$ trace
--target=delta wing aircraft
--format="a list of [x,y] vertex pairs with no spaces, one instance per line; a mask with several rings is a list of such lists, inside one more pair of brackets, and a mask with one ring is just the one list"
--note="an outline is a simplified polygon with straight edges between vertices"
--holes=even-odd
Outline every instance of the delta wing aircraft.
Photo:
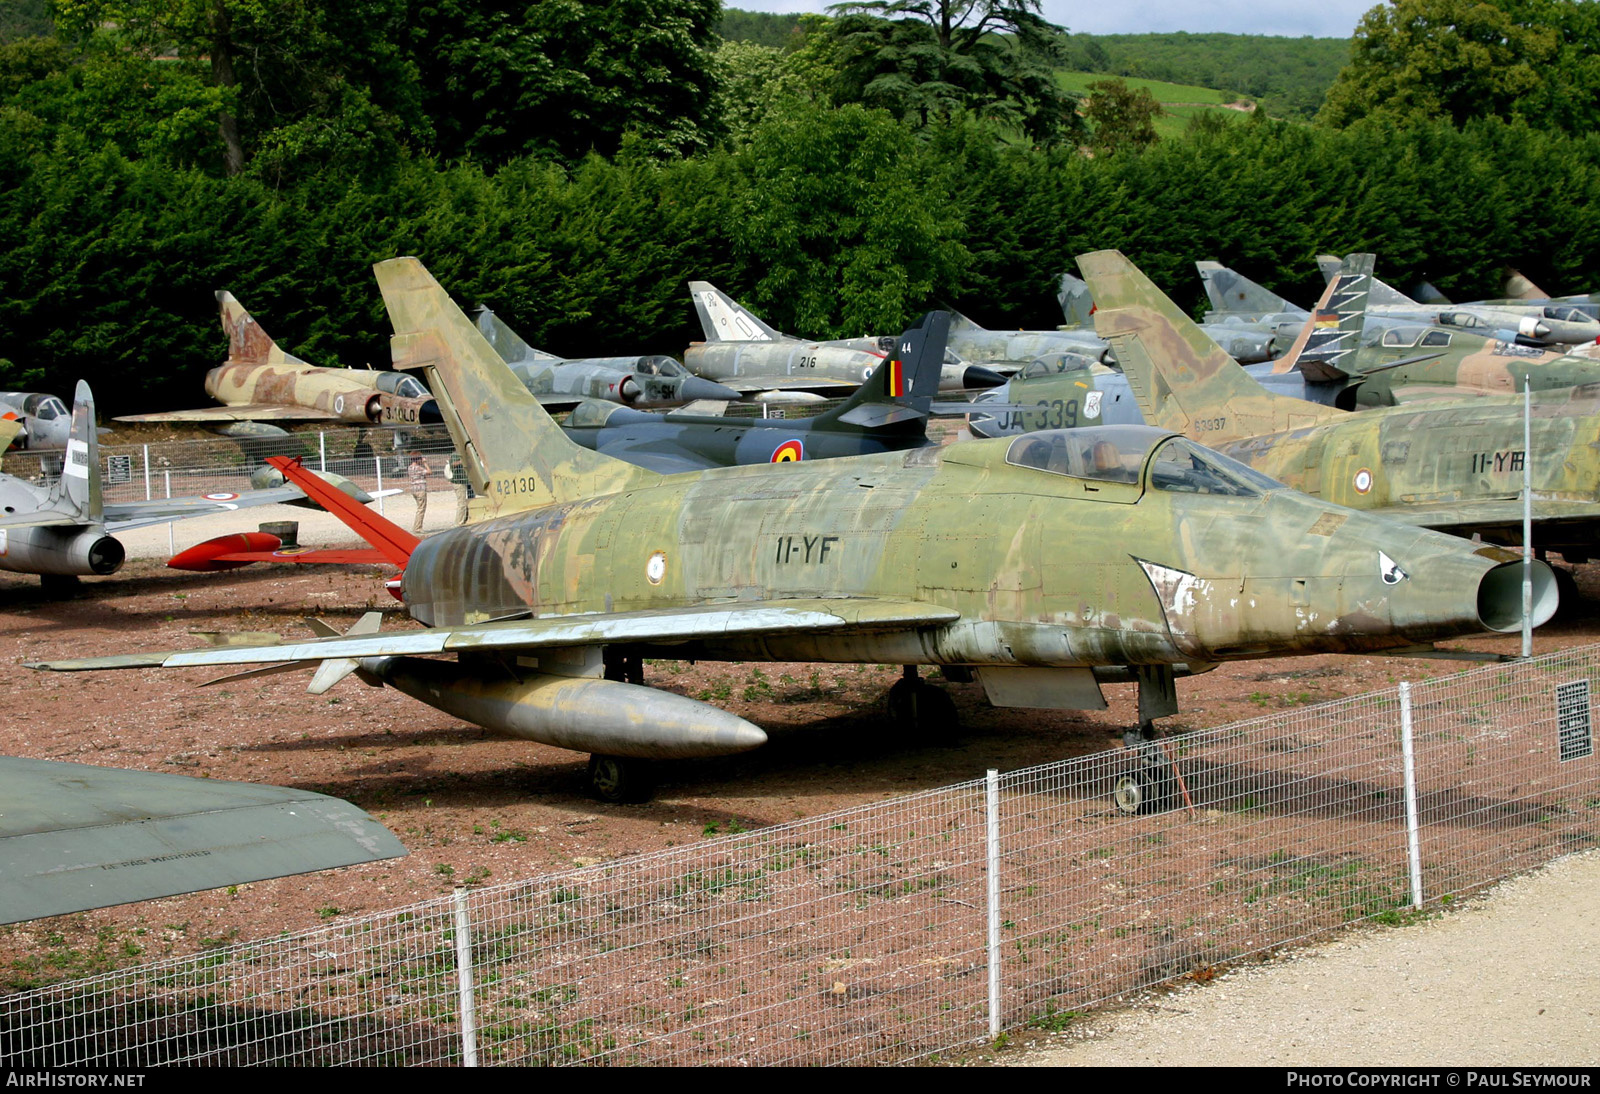
[[6,446],[22,449],[63,449],[66,445],[72,417],[61,399],[53,395],[28,392],[0,392],[0,421],[16,422],[19,428]]
[[[1368,313],[1379,319],[1468,330],[1481,335],[1514,339],[1537,345],[1571,345],[1600,342],[1600,322],[1577,305],[1554,302],[1527,302],[1516,300],[1459,304],[1438,301],[1422,303],[1373,277]],[[1341,261],[1337,256],[1319,255],[1316,261],[1326,280],[1332,280],[1340,271]]]
[[318,421],[409,426],[438,421],[437,407],[417,379],[393,371],[316,367],[282,350],[228,291],[217,291],[222,327],[229,339],[229,356],[223,364],[207,372],[205,392],[223,406],[118,417],[119,422],[189,422],[219,424],[238,422]]
[[[593,791],[616,801],[648,794],[648,760],[744,752],[766,741],[758,726],[700,701],[643,686],[643,658],[894,663],[907,670],[889,694],[891,712],[929,734],[955,721],[952,701],[916,675],[920,664],[975,675],[996,705],[1038,708],[1102,708],[1101,680],[1138,680],[1142,731],[1177,709],[1174,678],[1223,660],[1305,653],[1374,651],[1518,625],[1522,568],[1518,556],[1310,499],[1167,431],[1144,427],[1069,430],[772,468],[748,466],[664,476],[585,450],[569,441],[415,258],[379,263],[376,274],[394,325],[395,363],[424,369],[481,502],[478,521],[422,539],[408,554],[400,589],[409,613],[427,629],[378,632],[375,612],[346,634],[306,642],[41,663],[50,670],[267,664],[251,674],[320,664],[310,689],[319,694],[352,673],[487,728],[589,753]],[[1125,777],[1118,805],[1136,811],[1165,799],[1161,778],[1142,768]],[[1541,617],[1554,608],[1548,567],[1535,567]]]
[[[686,349],[683,362],[694,374],[726,384],[741,393],[766,402],[805,401],[843,395],[863,384],[893,348],[894,338],[861,338],[809,343],[777,331],[707,282],[690,281],[690,290],[706,339]],[[950,391],[997,386],[1004,379],[990,369],[947,358],[941,370],[939,390]]]
[[[1276,332],[1231,316],[1218,321],[1201,324],[1202,330],[1240,364],[1252,364],[1272,360],[1279,353],[1279,347],[1291,343],[1300,323],[1280,341]],[[1094,329],[1094,301],[1087,284],[1069,273],[1062,273],[1059,296],[1067,326],[1087,332]],[[1114,362],[1114,352],[1106,352],[1101,359],[1106,363]]]
[[567,408],[589,398],[632,406],[666,406],[701,400],[739,400],[740,392],[694,375],[672,358],[659,355],[565,359],[531,347],[487,307],[480,307],[476,316],[479,330],[522,381],[546,408]]
[[[121,568],[127,553],[112,532],[266,504],[307,504],[306,494],[293,485],[242,492],[221,491],[202,496],[131,502],[104,502],[93,397],[88,384],[78,382],[62,474],[46,488],[0,472],[0,570],[39,575],[46,588],[69,588],[80,575],[109,575]],[[347,480],[330,475],[325,478],[361,502],[373,500]]]
[[925,426],[930,412],[968,413],[972,408],[968,402],[934,405],[950,320],[947,312],[931,312],[905,333],[869,377],[843,404],[810,418],[735,418],[673,412],[655,415],[593,400],[579,405],[563,426],[566,435],[584,447],[662,473],[757,463],[785,463],[901,450],[931,445]]
[[408,852],[391,833],[365,812],[337,798],[289,788],[13,757],[0,759],[0,923],[15,922],[403,856]]
[[[1537,392],[1600,382],[1600,361],[1526,344],[1511,337],[1487,337],[1465,330],[1384,319],[1369,321],[1368,310],[1375,257],[1358,253],[1341,260],[1341,277],[1329,282],[1346,287],[1318,305],[1313,341],[1301,354],[1282,357],[1273,372],[1281,374],[1296,370],[1326,382],[1350,383],[1355,406],[1391,406],[1426,399],[1471,397],[1488,394],[1513,394],[1530,385]],[[1352,403],[1341,398],[1337,404],[1346,408]]]
[[[1078,259],[1099,303],[1096,328],[1113,344],[1146,420],[1189,436],[1295,488],[1328,501],[1428,527],[1505,544],[1521,543],[1523,461],[1531,459],[1535,548],[1560,551],[1570,562],[1583,562],[1594,554],[1600,526],[1600,389],[1589,387],[1540,393],[1533,397],[1531,454],[1524,445],[1521,398],[1488,397],[1457,403],[1429,403],[1376,409],[1356,414],[1267,391],[1228,357],[1119,252],[1105,250]],[[1329,286],[1334,297],[1364,293],[1366,275],[1347,275]],[[1314,318],[1310,327],[1337,338],[1336,324],[1318,328]]]

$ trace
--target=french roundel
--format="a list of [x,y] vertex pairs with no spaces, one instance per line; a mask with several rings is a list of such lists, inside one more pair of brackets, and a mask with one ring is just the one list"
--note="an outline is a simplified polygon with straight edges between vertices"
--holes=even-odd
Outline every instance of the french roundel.
[[804,459],[804,450],[802,441],[798,438],[789,440],[778,446],[769,460],[774,463],[787,462],[797,462]]

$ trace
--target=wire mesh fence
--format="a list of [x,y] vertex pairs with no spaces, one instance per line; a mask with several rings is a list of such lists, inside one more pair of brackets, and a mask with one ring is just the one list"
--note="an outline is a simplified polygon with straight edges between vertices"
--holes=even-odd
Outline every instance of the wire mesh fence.
[[507,884],[298,934],[45,988],[0,1000],[0,1057],[15,1066],[292,1063],[483,1064],[838,1064],[922,1059],[1251,954],[1305,941],[1358,920],[1400,921],[1433,904],[1594,843],[1600,822],[1600,774],[1591,727],[1598,645],[1171,738],[1152,746],[1077,758],[673,850]]

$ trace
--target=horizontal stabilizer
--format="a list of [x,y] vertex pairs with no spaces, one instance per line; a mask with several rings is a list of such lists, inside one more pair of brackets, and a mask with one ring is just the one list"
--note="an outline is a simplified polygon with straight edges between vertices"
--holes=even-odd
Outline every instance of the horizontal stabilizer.
[[19,758],[2,758],[0,766],[0,914],[0,922],[14,922],[402,856],[407,851],[394,836],[364,812],[340,800],[304,790]]

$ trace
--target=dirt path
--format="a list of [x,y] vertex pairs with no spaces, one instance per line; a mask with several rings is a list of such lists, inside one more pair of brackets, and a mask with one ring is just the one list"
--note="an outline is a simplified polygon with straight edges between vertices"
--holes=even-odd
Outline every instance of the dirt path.
[[1018,1066],[1373,1065],[1420,1066],[1596,1066],[1600,1057],[1600,850],[1562,858],[1544,870],[1500,884],[1489,894],[1422,924],[1401,928],[1368,927],[1338,941],[1233,972],[1212,982],[1149,995],[1129,1008],[1093,1016],[1015,1055],[1004,1053],[997,1062]]

